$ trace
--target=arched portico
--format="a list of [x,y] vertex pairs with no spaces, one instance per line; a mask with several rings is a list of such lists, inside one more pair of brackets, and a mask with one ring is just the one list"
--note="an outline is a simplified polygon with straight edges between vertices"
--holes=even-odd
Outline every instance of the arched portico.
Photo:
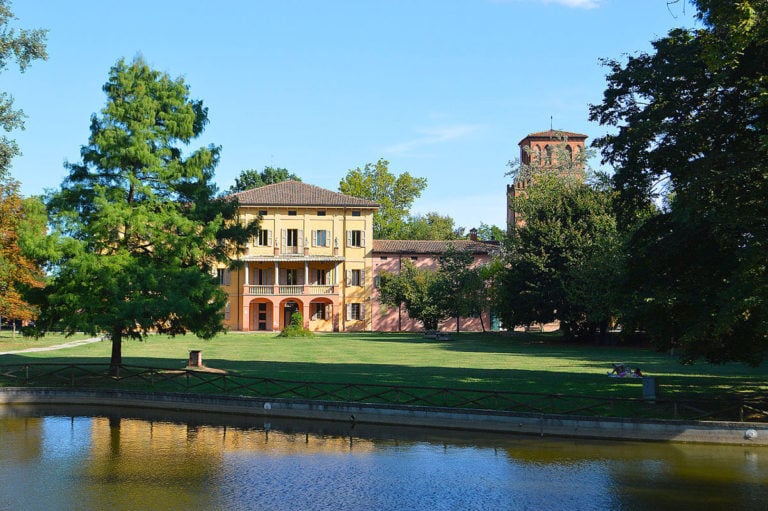
[[295,297],[291,297],[283,300],[279,303],[278,314],[277,330],[281,330],[290,324],[292,313],[299,312],[303,315],[304,325],[306,328],[308,321],[308,306],[300,299]]

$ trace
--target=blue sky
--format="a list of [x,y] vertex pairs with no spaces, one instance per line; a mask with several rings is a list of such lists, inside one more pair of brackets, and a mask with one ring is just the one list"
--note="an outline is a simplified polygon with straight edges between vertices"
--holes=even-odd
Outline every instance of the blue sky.
[[78,160],[80,147],[87,142],[90,115],[103,107],[106,99],[101,89],[114,62],[141,54],[152,67],[186,79],[194,99],[202,99],[209,110],[210,125],[194,147],[210,143],[222,145],[222,157],[215,176],[220,189],[227,189],[243,168],[286,167],[309,183],[335,190],[348,170],[382,158],[390,161],[390,170],[428,178],[428,186],[411,212],[439,211],[468,229],[482,222],[503,226],[505,219],[506,162],[519,155],[518,142],[528,133],[549,129],[551,115],[554,128],[588,134],[590,141],[608,129],[587,121],[589,105],[601,101],[606,70],[598,60],[650,49],[650,42],[677,26],[692,26],[694,10],[690,5],[667,5],[667,0],[218,0],[133,0],[129,3],[110,0],[16,0],[12,5],[19,27],[48,29],[49,60],[35,63],[22,75],[10,67],[0,75],[0,90],[10,92],[27,115],[25,131],[12,132],[24,155],[14,160],[12,171],[26,196],[58,188],[67,173],[62,162]]

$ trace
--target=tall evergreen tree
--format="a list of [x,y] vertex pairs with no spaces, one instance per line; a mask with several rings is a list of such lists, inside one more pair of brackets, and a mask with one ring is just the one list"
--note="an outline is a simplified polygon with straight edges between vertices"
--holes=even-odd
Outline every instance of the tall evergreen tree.
[[104,88],[108,102],[99,115],[92,115],[90,140],[81,150],[82,162],[67,164],[69,174],[58,191],[46,198],[53,226],[62,237],[61,256],[53,265],[54,273],[41,299],[40,329],[61,328],[67,331],[106,332],[112,341],[111,367],[115,368],[122,363],[121,345],[124,338],[140,339],[151,331],[173,335],[191,332],[206,339],[221,331],[226,298],[215,277],[216,267],[241,250],[257,226],[238,222],[236,201],[217,199],[212,175],[219,158],[220,147],[210,146],[186,152],[188,144],[202,133],[207,122],[207,110],[199,100],[191,100],[185,82],[152,69],[139,57],[130,63],[120,60],[111,70]]

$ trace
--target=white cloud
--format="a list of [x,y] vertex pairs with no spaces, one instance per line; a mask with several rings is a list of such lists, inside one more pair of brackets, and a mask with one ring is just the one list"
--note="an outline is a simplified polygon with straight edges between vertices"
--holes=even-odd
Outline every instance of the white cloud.
[[385,152],[401,155],[406,154],[417,148],[453,141],[468,137],[480,130],[483,126],[468,124],[458,124],[460,125],[441,126],[417,131],[422,135],[411,140],[395,144],[386,148]]
[[557,4],[572,8],[591,9],[599,7],[603,0],[492,0],[498,3],[504,3],[526,1],[534,1],[546,4]]

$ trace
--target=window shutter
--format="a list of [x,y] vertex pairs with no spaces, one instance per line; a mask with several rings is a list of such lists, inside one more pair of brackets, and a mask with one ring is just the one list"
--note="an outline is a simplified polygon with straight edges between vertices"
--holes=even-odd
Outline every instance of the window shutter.
[[347,270],[346,275],[346,286],[351,286],[352,278],[352,272],[351,270]]
[[273,241],[272,230],[267,230],[267,236],[268,240],[267,244],[268,246],[272,246],[273,245]]
[[226,269],[224,275],[224,280],[225,285],[230,285],[230,270],[228,269]]
[[259,237],[258,232],[253,238],[253,246],[258,246],[259,244]]
[[360,320],[365,320],[365,305],[366,304],[362,303],[360,305]]
[[366,283],[365,278],[365,270],[361,270],[360,273],[360,286],[361,286],[365,287]]
[[351,304],[346,304],[346,320],[351,320],[351,308],[352,310]]
[[304,236],[303,232],[305,232],[301,229],[297,229],[297,238],[298,236],[297,243],[297,247],[299,251],[303,250],[304,242]]
[[286,247],[287,243],[287,230],[285,229],[281,229],[281,235],[282,245],[281,245],[283,248]]
[[365,230],[361,230],[360,233],[360,238],[361,242],[360,246],[363,247],[367,246],[366,245],[365,240]]
[[325,319],[328,320],[332,319],[331,316],[331,306],[330,304],[326,304],[325,307]]
[[318,246],[317,239],[317,235],[318,231],[316,230],[311,230],[311,240],[312,246]]
[[346,242],[347,247],[351,247],[352,245],[352,231],[347,231],[346,234],[347,241]]

